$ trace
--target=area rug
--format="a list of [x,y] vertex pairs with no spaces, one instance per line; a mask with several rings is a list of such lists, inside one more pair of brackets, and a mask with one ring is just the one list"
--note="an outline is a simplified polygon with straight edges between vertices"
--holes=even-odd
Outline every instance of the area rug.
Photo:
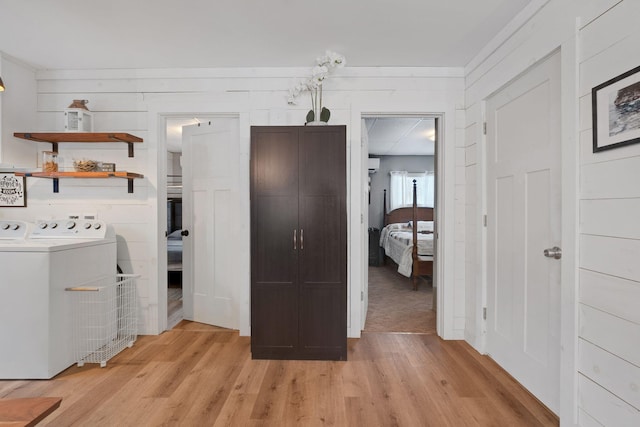
[[417,292],[413,291],[411,280],[397,273],[395,265],[387,265],[379,267],[369,267],[369,302],[364,332],[394,332],[417,333],[435,333],[435,313],[432,309],[433,289],[430,279],[426,278],[420,278]]

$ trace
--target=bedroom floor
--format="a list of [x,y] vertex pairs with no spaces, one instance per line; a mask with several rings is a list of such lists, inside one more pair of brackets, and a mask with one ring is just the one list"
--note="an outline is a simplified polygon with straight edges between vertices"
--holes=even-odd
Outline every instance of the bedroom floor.
[[369,304],[364,332],[398,332],[432,334],[436,334],[436,320],[435,313],[432,309],[433,293],[433,288],[430,280],[421,277],[417,291],[413,291],[411,280],[397,273],[397,266],[389,262],[385,265],[379,267],[369,266]]
[[172,329],[176,325],[183,319],[183,310],[182,285],[181,272],[171,271],[168,275],[168,280],[167,301],[168,305],[167,309],[168,317],[168,329]]

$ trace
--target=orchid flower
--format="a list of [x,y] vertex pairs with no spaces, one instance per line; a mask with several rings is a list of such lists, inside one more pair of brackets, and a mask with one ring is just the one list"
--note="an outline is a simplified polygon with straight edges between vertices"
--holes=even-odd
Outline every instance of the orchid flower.
[[327,122],[330,116],[330,112],[326,107],[322,107],[322,86],[324,81],[334,68],[342,67],[346,64],[346,60],[344,56],[332,51],[326,51],[324,55],[317,58],[315,62],[318,64],[311,69],[311,76],[307,79],[302,81],[290,88],[287,100],[288,104],[295,105],[296,99],[303,91],[308,90],[310,93],[312,107],[307,116],[307,122],[317,120]]

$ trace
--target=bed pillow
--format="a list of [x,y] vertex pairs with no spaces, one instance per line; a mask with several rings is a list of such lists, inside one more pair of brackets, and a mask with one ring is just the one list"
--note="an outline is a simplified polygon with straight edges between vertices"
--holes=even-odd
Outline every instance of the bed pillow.
[[399,230],[408,228],[406,223],[391,223],[386,226],[388,230]]
[[[418,221],[418,225],[417,230],[420,231],[434,231],[434,226],[433,221]],[[410,227],[414,226],[413,225],[413,221],[410,221],[406,224]]]

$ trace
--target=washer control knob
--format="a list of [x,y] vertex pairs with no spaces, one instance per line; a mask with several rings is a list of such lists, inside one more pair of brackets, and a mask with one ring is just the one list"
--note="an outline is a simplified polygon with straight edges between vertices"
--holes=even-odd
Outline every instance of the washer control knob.
[[47,228],[47,224],[46,222],[42,222],[39,224],[39,228],[41,229],[45,229]]
[[76,225],[77,224],[73,221],[68,221],[66,224],[66,228],[69,229],[73,229]]
[[55,222],[54,222],[50,224],[50,228],[54,229],[57,228],[58,224]]
[[94,229],[99,230],[101,228],[101,224],[99,223],[95,223],[93,226]]
[[84,228],[88,230],[89,229],[91,228],[91,223],[85,223],[84,226]]
[[19,224],[15,223],[17,224],[12,224],[11,227],[12,230],[18,230],[20,228],[20,224]]
[[10,224],[8,223],[3,223],[1,227],[3,231],[4,230],[8,230],[10,228]]

